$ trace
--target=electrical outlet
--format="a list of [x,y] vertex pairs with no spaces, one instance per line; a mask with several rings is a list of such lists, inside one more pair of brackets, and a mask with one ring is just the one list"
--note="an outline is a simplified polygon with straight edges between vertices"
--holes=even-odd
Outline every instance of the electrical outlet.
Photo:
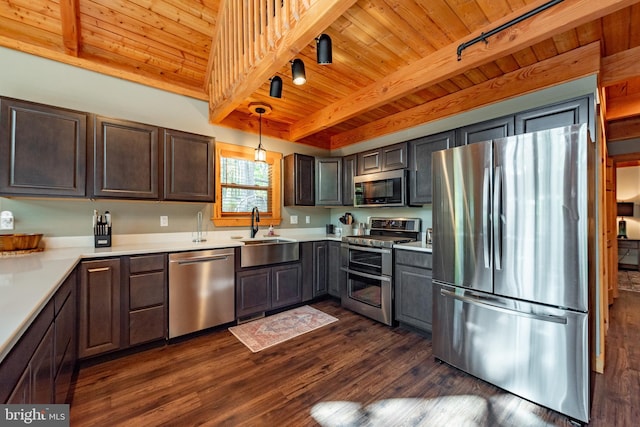
[[310,224],[310,216],[307,215],[305,218],[305,220],[306,224]]
[[160,226],[163,227],[167,227],[169,225],[168,222],[168,216],[160,216]]
[[298,216],[296,215],[291,215],[290,218],[290,224],[298,224]]
[[0,215],[0,230],[13,230],[14,228],[14,218],[11,211],[2,211]]

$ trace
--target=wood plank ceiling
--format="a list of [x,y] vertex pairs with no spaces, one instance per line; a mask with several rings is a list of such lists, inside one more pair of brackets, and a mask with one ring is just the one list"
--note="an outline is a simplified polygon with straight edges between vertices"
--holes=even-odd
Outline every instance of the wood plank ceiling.
[[[249,103],[262,102],[272,105],[272,112],[262,120],[264,134],[325,148],[336,148],[437,119],[469,109],[600,71],[607,120],[636,122],[640,116],[640,25],[640,1],[608,0],[566,0],[541,13],[462,52],[462,60],[457,62],[455,46],[549,1],[545,0],[356,0],[324,30],[333,40],[333,64],[317,65],[315,43],[311,41],[301,49],[291,49],[276,74],[283,79],[283,96],[279,99],[269,97],[269,80],[254,81],[251,96],[234,99],[234,110],[217,122],[221,125],[257,133],[257,118],[250,112]],[[217,15],[225,0],[0,0],[0,45],[195,98],[209,101],[208,90],[210,57],[215,40]],[[307,83],[301,86],[292,85],[289,59],[300,58],[305,62]],[[263,61],[275,60],[267,54]]]

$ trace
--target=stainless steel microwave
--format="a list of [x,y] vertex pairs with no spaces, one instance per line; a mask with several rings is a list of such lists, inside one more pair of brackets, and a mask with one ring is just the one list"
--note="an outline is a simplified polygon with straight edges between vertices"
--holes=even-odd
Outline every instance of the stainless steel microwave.
[[377,207],[406,206],[406,170],[396,170],[392,171],[354,176],[354,207]]

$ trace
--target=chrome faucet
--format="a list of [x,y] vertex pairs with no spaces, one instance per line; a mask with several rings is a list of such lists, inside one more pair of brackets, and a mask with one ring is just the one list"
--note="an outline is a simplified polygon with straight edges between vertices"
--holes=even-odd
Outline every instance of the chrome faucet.
[[251,238],[254,238],[258,232],[259,227],[258,224],[260,222],[259,211],[257,207],[252,208],[251,219]]

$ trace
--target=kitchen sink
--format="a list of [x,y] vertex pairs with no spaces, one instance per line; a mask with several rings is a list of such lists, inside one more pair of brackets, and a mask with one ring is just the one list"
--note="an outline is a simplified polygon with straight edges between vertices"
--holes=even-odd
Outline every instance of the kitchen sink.
[[261,239],[256,240],[242,240],[243,245],[240,249],[241,255],[241,267],[250,267],[295,261],[299,260],[299,243],[295,241],[280,239]]

